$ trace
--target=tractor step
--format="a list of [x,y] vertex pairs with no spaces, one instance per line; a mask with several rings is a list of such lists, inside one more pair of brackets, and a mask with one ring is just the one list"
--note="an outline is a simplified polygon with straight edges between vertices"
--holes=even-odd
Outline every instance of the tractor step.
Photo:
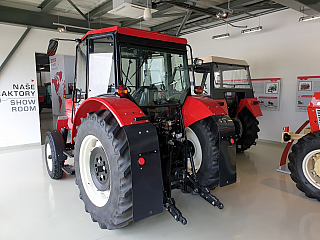
[[62,170],[68,175],[74,175],[75,173],[75,171],[74,166],[66,164],[62,167]]
[[67,157],[72,158],[74,157],[73,150],[64,150],[63,152]]

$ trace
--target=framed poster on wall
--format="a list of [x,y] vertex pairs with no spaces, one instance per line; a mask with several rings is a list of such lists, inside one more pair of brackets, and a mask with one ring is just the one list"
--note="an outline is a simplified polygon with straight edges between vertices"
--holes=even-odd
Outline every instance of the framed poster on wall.
[[281,78],[265,78],[261,79],[251,79],[252,81],[253,88],[254,92],[254,96],[257,97],[261,110],[279,111],[280,109],[280,86],[281,86],[280,82]]
[[315,92],[320,92],[320,76],[304,76],[300,77],[297,77],[297,81],[296,102],[296,111],[300,112],[304,112],[307,111],[307,108],[311,100],[311,99]]

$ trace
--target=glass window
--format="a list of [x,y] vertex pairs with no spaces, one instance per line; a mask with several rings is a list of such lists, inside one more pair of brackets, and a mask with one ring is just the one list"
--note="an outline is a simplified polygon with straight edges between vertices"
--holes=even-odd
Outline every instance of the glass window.
[[76,60],[77,62],[76,67],[77,65],[76,72],[76,88],[80,90],[81,94],[81,98],[85,98],[86,92],[86,65],[87,57],[86,59],[87,53],[87,48],[86,41],[84,41],[80,43],[77,48],[77,55]]
[[89,63],[89,89],[88,93],[89,97],[93,97],[108,93],[115,93],[114,63],[113,54],[114,53],[113,40],[112,36],[108,36],[103,38],[95,39],[90,40]]
[[214,87],[217,88],[251,88],[251,81],[249,73],[249,70],[247,66],[230,65],[224,64],[214,64]]
[[[211,83],[210,82],[210,71],[209,66],[202,66],[195,69],[195,86],[201,86],[203,89],[203,94],[206,95],[210,95],[211,91],[210,90]],[[190,74],[192,74],[192,71],[190,71]],[[194,93],[192,92],[192,94],[196,94]]]
[[190,87],[188,76],[187,62],[185,53],[180,54],[153,50],[135,47],[122,46],[121,49],[122,77],[123,84],[127,86],[131,94],[139,106],[146,106],[172,104],[178,104],[183,102]]

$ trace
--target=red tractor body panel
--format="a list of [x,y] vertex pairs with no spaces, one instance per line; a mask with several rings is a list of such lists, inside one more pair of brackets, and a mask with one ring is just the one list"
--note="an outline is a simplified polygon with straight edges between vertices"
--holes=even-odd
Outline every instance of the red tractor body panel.
[[[89,98],[82,103],[77,110],[75,115],[73,121],[71,136],[71,143],[73,143],[73,138],[77,135],[77,129],[75,128],[81,124],[81,118],[87,117],[87,113],[92,112],[96,112],[102,109],[106,109],[110,111],[116,119],[120,127],[142,123],[148,122],[149,120],[138,120],[135,118],[145,117],[145,115],[141,109],[134,103],[128,99],[124,98],[115,97],[114,95],[109,97],[95,97]],[[68,116],[68,119],[72,118]]]
[[75,104],[73,104],[73,109],[72,106],[72,98],[68,98],[70,99],[66,99],[66,116],[68,117],[68,121],[67,126],[69,129],[72,129],[73,123],[71,120],[72,116],[72,110],[76,109],[75,108]]
[[203,96],[188,96],[186,99],[184,104],[182,108],[182,112],[184,124],[185,128],[196,122],[207,117],[214,115],[227,115],[227,113],[224,108],[221,107],[218,103],[211,99]]
[[95,30],[93,30],[88,32],[83,36],[81,40],[84,40],[88,35],[92,35],[116,31],[121,34],[126,35],[142,38],[144,38],[162,41],[169,42],[184,44],[187,44],[187,40],[185,38],[181,38],[169,36],[167,34],[155,32],[144,30],[127,27],[121,27],[116,26],[112,27]]
[[57,125],[56,129],[60,132],[62,128],[68,128],[68,123],[69,119],[65,116],[59,116],[57,121]]
[[310,123],[311,132],[317,131],[319,130],[319,126],[317,110],[320,111],[320,92],[315,92],[311,100],[307,109]]
[[227,115],[228,115],[228,108],[227,104],[226,99],[214,99],[215,103],[216,102],[223,108]]
[[262,114],[257,98],[246,98],[241,100],[239,104],[238,113],[246,106],[254,116],[254,117],[258,117],[263,115]]

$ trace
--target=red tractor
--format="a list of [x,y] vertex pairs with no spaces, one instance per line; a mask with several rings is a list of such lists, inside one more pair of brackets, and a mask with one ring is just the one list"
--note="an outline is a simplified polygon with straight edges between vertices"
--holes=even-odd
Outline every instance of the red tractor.
[[255,140],[258,138],[258,133],[260,130],[258,126],[259,122],[256,118],[262,115],[258,100],[254,96],[249,69],[249,65],[246,61],[219,57],[209,56],[210,57],[197,58],[194,62],[195,66],[194,67],[196,84],[200,84],[204,92],[204,95],[215,100],[219,105],[223,107],[225,111],[233,121],[236,129],[236,144],[238,152],[242,152],[251,146],[256,144]]
[[[290,175],[293,181],[295,182],[298,189],[305,193],[306,196],[310,198],[314,198],[320,201],[320,133],[319,129],[320,119],[320,92],[316,92],[313,97],[307,109],[309,118],[295,133],[289,131],[289,127],[285,127],[282,136],[282,142],[288,142],[286,147],[282,156],[283,163],[284,165],[289,150],[294,140],[298,140],[297,143],[292,146],[292,152],[288,155],[289,160],[288,167],[291,172]],[[309,122],[310,123],[310,127],[305,128]],[[298,134],[304,129],[304,134]]]
[[[221,209],[224,205],[209,192],[219,186],[225,186],[236,182],[235,149],[235,129],[232,121],[223,107],[211,99],[201,96],[191,96],[191,92],[187,61],[187,39],[171,37],[164,34],[130,28],[112,27],[104,29],[89,31],[81,40],[77,39],[76,56],[76,73],[72,99],[66,99],[66,116],[58,118],[57,129],[49,132],[46,139],[45,150],[47,169],[51,178],[60,179],[64,172],[76,175],[76,182],[86,209],[94,222],[98,222],[100,227],[110,229],[120,228],[137,221],[162,212],[164,207],[175,219],[183,224],[188,223],[176,206],[171,194],[172,189],[179,189],[185,193],[198,194],[211,204]],[[58,39],[54,39],[49,42],[48,54],[54,54],[58,44]],[[74,166],[65,164],[66,157],[74,157]]]
[[42,110],[44,108],[52,108],[52,101],[51,86],[51,82],[47,83],[45,83],[44,86],[40,86],[38,87],[38,91],[39,97],[38,95],[39,109],[40,114]]

